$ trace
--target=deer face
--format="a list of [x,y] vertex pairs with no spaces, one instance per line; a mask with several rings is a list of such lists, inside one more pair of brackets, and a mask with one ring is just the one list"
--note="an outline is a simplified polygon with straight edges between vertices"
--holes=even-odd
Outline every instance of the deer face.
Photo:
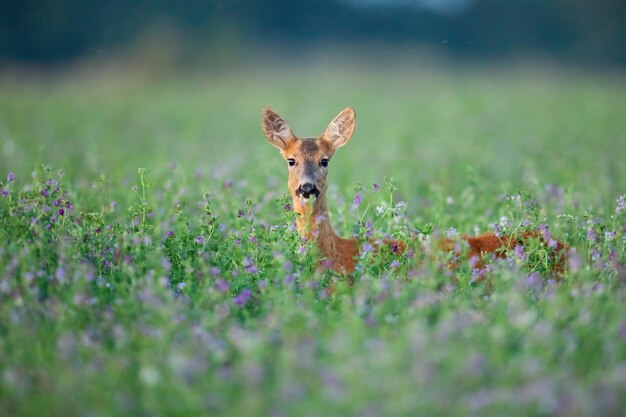
[[347,108],[334,118],[321,136],[314,138],[299,138],[295,136],[285,120],[269,108],[264,108],[263,112],[262,125],[265,135],[270,143],[279,149],[287,163],[289,175],[288,185],[290,193],[294,198],[308,199],[312,196],[318,197],[326,192],[326,181],[329,163],[336,149],[348,143],[354,131],[355,123],[355,114],[353,108]]

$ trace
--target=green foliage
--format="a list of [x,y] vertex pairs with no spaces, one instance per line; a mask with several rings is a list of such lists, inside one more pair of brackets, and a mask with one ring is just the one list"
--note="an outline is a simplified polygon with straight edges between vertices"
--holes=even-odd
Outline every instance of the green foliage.
[[[297,235],[280,156],[264,142],[258,124],[257,98],[268,92],[259,87],[249,100],[236,93],[223,96],[247,109],[234,115],[212,116],[213,100],[204,111],[178,104],[199,101],[189,86],[163,83],[117,101],[93,84],[84,90],[96,99],[77,119],[62,97],[75,94],[71,85],[56,86],[51,94],[44,87],[20,86],[0,97],[0,121],[24,158],[4,159],[3,170],[17,173],[0,181],[0,410],[2,415],[344,415],[620,415],[626,407],[626,228],[625,178],[623,165],[625,121],[616,115],[625,96],[584,80],[536,91],[555,107],[549,116],[529,104],[532,96],[514,87],[500,90],[480,77],[467,80],[468,95],[437,96],[439,111],[419,106],[395,84],[369,73],[345,90],[359,102],[360,81],[382,91],[395,86],[402,115],[367,103],[356,138],[333,158],[330,170],[329,217],[338,232],[360,239],[364,248],[355,273],[347,277],[319,270],[317,248]],[[489,230],[509,235],[535,231],[539,236],[509,251],[507,259],[488,259],[488,271],[474,271],[463,256],[463,235]],[[148,131],[161,136],[158,143],[167,149],[170,133],[176,137],[179,168],[155,144],[128,142],[128,136]],[[333,115],[335,102],[308,88],[317,108],[310,125],[324,128],[323,112]],[[286,116],[294,127],[306,122],[303,102],[286,90],[276,101],[295,103]],[[554,238],[569,246],[566,273],[554,275]],[[377,251],[364,245],[390,237],[407,242],[407,253],[399,257],[387,246]],[[557,129],[576,135],[576,126],[595,136],[575,151]],[[538,117],[536,131],[547,140],[530,139],[511,126]],[[595,106],[578,108],[576,117],[564,109],[586,95],[596,97]],[[440,143],[422,143],[423,159],[412,149],[414,137],[440,137]],[[461,126],[436,127],[445,109]],[[47,159],[31,151],[39,139],[51,149]],[[63,167],[68,174],[45,165],[27,173],[41,158]],[[513,152],[502,154],[501,133],[510,135]],[[107,140],[106,146],[88,144],[89,132]],[[443,238],[450,239],[455,251],[437,249]],[[470,121],[476,116],[493,121],[495,128]],[[462,131],[463,142],[454,149],[451,137]],[[558,159],[559,153],[573,158],[576,168]],[[193,142],[201,131],[210,143]],[[86,141],[72,147],[73,133]],[[57,153],[46,135],[67,153]],[[206,156],[204,169],[191,173]],[[135,159],[148,167],[135,171]],[[40,127],[25,124],[32,117]],[[220,147],[232,135],[234,143]]]

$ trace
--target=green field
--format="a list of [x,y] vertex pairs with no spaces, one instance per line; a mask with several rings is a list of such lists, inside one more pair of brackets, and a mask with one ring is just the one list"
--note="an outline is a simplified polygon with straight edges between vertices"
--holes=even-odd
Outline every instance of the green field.
[[[43,77],[4,75],[0,88],[0,416],[98,416],[219,415],[242,416],[624,415],[626,408],[626,78],[610,73],[582,73],[538,67],[465,70],[405,63],[396,67],[329,63],[320,64],[198,71],[158,76],[94,68]],[[353,106],[357,113],[357,130],[349,145],[339,150],[329,166],[330,219],[340,235],[365,238],[368,220],[376,238],[390,235],[408,241],[411,251],[396,264],[368,253],[351,277],[316,272],[317,248],[300,240],[293,227],[294,214],[287,210],[286,164],[260,131],[261,108],[269,105],[286,118],[297,135],[317,136],[343,107]],[[462,247],[460,236],[493,230],[495,223],[502,231],[537,230],[570,245],[567,273],[553,276],[546,245],[536,240],[503,260],[491,260],[483,282],[464,260],[455,272],[446,267],[452,254],[436,252],[434,241],[448,235]],[[352,203],[356,193],[363,197],[359,207]]]

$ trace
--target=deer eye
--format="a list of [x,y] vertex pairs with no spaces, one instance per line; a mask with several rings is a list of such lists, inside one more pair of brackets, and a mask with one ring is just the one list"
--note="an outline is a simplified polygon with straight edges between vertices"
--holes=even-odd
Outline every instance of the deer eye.
[[323,167],[327,167],[328,165],[329,160],[325,158],[320,161],[320,166]]
[[290,166],[294,166],[296,161],[294,160],[296,159],[288,158],[290,159],[287,159],[289,167]]

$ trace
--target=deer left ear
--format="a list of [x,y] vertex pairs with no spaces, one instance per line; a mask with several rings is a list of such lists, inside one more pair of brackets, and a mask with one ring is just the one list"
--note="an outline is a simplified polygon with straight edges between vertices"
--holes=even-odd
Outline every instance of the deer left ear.
[[262,127],[266,137],[270,143],[281,150],[285,150],[289,142],[294,139],[294,134],[284,119],[268,107],[263,108],[262,123]]
[[354,109],[350,107],[347,107],[334,118],[328,126],[324,134],[325,139],[336,149],[345,145],[346,145],[354,133],[356,117]]

